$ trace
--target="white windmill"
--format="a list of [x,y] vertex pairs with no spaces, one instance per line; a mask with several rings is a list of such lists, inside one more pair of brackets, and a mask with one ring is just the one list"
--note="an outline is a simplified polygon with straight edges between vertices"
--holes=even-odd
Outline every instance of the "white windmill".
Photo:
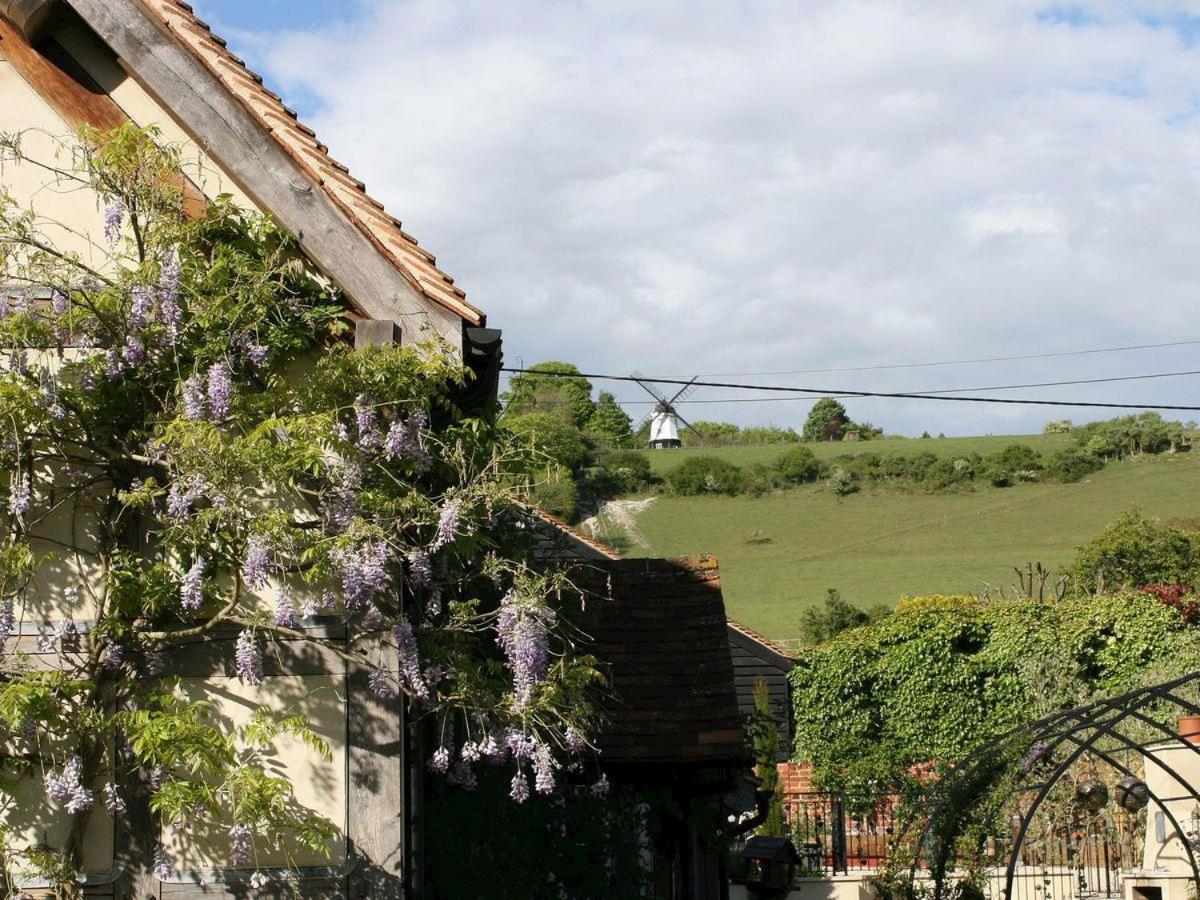
[[635,371],[632,375],[636,382],[653,397],[656,401],[651,411],[634,430],[635,433],[649,422],[649,446],[654,449],[665,449],[681,447],[680,424],[698,436],[702,435],[677,413],[676,404],[683,402],[695,389],[694,378],[669,399],[652,384],[642,380],[641,373]]

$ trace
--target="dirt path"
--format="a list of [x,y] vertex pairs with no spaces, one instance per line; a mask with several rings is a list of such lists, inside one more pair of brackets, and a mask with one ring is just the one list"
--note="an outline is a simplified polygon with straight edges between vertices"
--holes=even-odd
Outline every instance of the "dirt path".
[[582,521],[582,527],[593,536],[599,536],[602,530],[600,522],[619,528],[627,537],[630,543],[641,549],[650,550],[650,546],[637,527],[636,517],[655,502],[657,498],[652,497],[641,500],[612,500],[605,503],[596,515]]

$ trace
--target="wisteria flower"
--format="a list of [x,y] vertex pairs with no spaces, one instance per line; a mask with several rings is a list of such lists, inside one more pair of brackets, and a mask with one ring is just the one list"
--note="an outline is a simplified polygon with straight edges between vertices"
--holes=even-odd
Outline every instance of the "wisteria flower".
[[390,560],[390,552],[386,544],[377,542],[350,549],[345,549],[338,552],[335,557],[341,568],[343,599],[348,610],[355,611],[375,595],[387,587],[390,582],[387,566]]
[[207,488],[205,480],[200,475],[194,475],[185,478],[177,479],[172,483],[168,491],[166,510],[168,516],[178,524],[187,520],[190,516],[193,506],[204,494]]
[[255,871],[251,876],[249,880],[250,887],[255,890],[260,890],[268,885],[271,882],[267,875],[260,871]]
[[14,602],[10,599],[5,599],[0,605],[0,652],[3,652],[7,643],[17,631],[17,624],[14,609]]
[[428,553],[424,549],[416,548],[409,552],[407,559],[409,570],[409,583],[415,590],[429,586],[432,575],[431,561]]
[[251,343],[246,343],[244,347],[244,353],[248,361],[256,367],[261,367],[267,362],[269,351],[268,346]]
[[519,769],[514,775],[511,784],[509,797],[516,803],[521,804],[525,802],[530,796],[530,790],[527,778]]
[[251,851],[252,831],[246,824],[236,823],[228,830],[231,842],[230,862],[233,867],[245,867],[251,862]]
[[126,213],[125,203],[119,198],[115,198],[104,208],[104,220],[103,229],[106,240],[111,244],[115,244],[120,239],[123,224]]
[[177,338],[179,329],[182,323],[182,309],[180,303],[181,277],[181,269],[178,253],[172,248],[167,250],[162,266],[157,291],[157,297],[161,318],[167,330],[168,342],[173,345]]
[[423,677],[420,665],[417,642],[409,619],[401,617],[394,629],[393,634],[397,645],[401,680],[411,693],[419,699],[426,700],[429,696],[429,689]]
[[545,677],[549,664],[548,631],[558,621],[552,609],[529,602],[520,602],[510,593],[503,598],[496,624],[497,641],[504,653],[508,667],[513,674],[515,693],[513,705],[515,711],[523,710],[532,699],[535,688]]
[[29,474],[13,474],[11,481],[8,507],[9,513],[20,520],[28,510],[31,502],[31,483]]
[[180,594],[182,607],[187,610],[192,611],[198,610],[202,604],[203,600],[205,559],[198,556],[182,579]]
[[163,846],[159,845],[155,850],[153,866],[152,870],[154,877],[161,881],[167,881],[175,875],[173,863]]
[[372,671],[369,677],[369,687],[376,696],[382,699],[390,698],[393,694],[391,683],[387,671],[381,666],[376,666]]
[[236,643],[235,652],[235,668],[238,675],[246,685],[259,685],[263,679],[263,669],[262,654],[251,629],[245,629],[240,633]]
[[53,289],[51,293],[51,308],[56,315],[62,315],[66,313],[68,309],[68,300],[66,295],[58,289]]
[[382,441],[378,431],[377,422],[377,412],[367,395],[359,395],[355,401],[355,419],[358,438],[358,445],[360,449],[369,451],[378,448]]
[[119,818],[124,816],[127,811],[126,803],[120,794],[116,785],[110,782],[105,784],[104,789],[104,802],[106,810],[109,816],[113,818]]
[[100,656],[100,663],[106,670],[113,671],[119,670],[123,666],[124,650],[121,644],[111,641],[104,646]]
[[568,751],[574,754],[578,754],[587,748],[587,742],[583,735],[573,726],[569,725],[566,729],[564,735],[564,742]]
[[428,762],[427,767],[432,771],[439,774],[444,774],[449,768],[451,760],[451,756],[449,748],[444,744],[437,748]]
[[293,629],[297,627],[298,621],[296,610],[289,591],[285,589],[280,589],[274,613],[274,623],[278,626],[285,628]]
[[61,649],[62,643],[76,631],[74,622],[69,618],[55,623],[49,631],[40,633],[36,642],[36,649],[42,653],[48,653],[53,651],[57,648]]
[[553,793],[555,789],[554,771],[555,765],[549,746],[543,743],[539,743],[535,751],[532,763],[535,775],[535,782],[534,787],[537,792],[544,795]]
[[458,504],[454,502],[448,502],[440,510],[436,536],[430,547],[430,552],[435,552],[454,540],[458,533],[460,512]]
[[233,392],[232,375],[228,362],[221,361],[214,364],[209,368],[207,378],[207,396],[209,412],[214,421],[224,420],[229,414],[231,400]]
[[182,389],[182,405],[185,418],[199,421],[205,418],[207,411],[207,402],[202,377],[196,372],[184,381]]
[[139,285],[134,287],[131,293],[130,320],[130,326],[136,332],[140,332],[148,323],[154,311],[155,299],[155,293],[148,287]]
[[79,756],[73,756],[67,762],[59,774],[50,773],[45,776],[45,789],[47,798],[53,802],[64,804],[67,812],[73,814],[91,809],[93,802],[93,793],[81,785],[82,771],[82,764]]
[[246,554],[242,569],[242,576],[249,590],[258,590],[266,586],[271,575],[276,571],[277,567],[273,560],[270,543],[264,535],[253,535],[248,542]]

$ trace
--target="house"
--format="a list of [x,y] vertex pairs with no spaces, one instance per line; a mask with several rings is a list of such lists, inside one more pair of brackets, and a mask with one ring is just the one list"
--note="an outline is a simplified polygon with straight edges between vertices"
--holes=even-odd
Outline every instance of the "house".
[[[180,147],[187,182],[183,187],[187,205],[197,211],[220,194],[231,194],[241,206],[269,214],[296,237],[307,256],[344,295],[359,344],[409,344],[439,336],[477,375],[465,404],[493,401],[500,363],[501,337],[453,280],[273,93],[183,3],[176,0],[0,0],[0,132],[21,134],[23,153],[34,162],[9,162],[0,173],[0,185],[19,203],[64,226],[54,238],[85,260],[104,229],[100,202],[85,191],[58,190],[37,160],[47,159],[83,125],[107,130],[127,122],[157,127],[165,141]],[[217,635],[173,653],[167,662],[187,697],[207,697],[232,722],[266,695],[304,711],[334,752],[328,767],[302,741],[282,744],[279,763],[292,776],[298,803],[334,822],[339,832],[330,858],[311,853],[257,859],[260,868],[297,866],[303,896],[390,898],[404,895],[410,851],[408,770],[421,768],[408,757],[400,700],[384,704],[367,689],[368,672],[328,652],[292,652],[286,640],[266,661],[266,680],[261,689],[242,686],[228,668],[233,636]],[[90,816],[83,862],[88,894],[144,897],[245,896],[245,874],[209,863],[202,848],[180,848],[178,873],[163,881],[152,875],[154,846],[179,842],[179,836],[151,829],[143,811],[130,810],[129,826]],[[38,609],[22,611],[20,647],[34,654],[37,628],[71,618],[84,630],[95,609],[44,584],[37,594]],[[33,790],[13,830],[54,846],[69,827]],[[325,636],[336,641],[346,636],[333,630]],[[326,778],[305,776],[319,768]]]

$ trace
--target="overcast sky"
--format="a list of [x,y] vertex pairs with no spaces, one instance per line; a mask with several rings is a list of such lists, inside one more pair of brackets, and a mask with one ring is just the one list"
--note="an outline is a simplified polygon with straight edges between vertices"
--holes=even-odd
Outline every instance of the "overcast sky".
[[[197,10],[298,109],[319,135],[504,331],[509,364],[561,358],[594,372],[723,375],[962,359],[1200,339],[1200,2],[1101,2],[1060,7],[1021,2],[955,2],[544,0],[401,0],[327,3],[314,0],[196,0]],[[1200,345],[1166,349],[980,365],[735,379],[831,388],[929,390],[1200,369]],[[1096,418],[1097,412],[919,401],[847,400],[851,415],[900,433],[1014,433],[1038,430],[1047,418]],[[1200,405],[1200,376],[1109,385],[1025,390],[1023,396]],[[685,417],[785,424],[801,423],[809,402],[688,405]],[[706,389],[695,400],[729,397],[728,390]],[[641,399],[628,385],[614,388],[620,398]]]

